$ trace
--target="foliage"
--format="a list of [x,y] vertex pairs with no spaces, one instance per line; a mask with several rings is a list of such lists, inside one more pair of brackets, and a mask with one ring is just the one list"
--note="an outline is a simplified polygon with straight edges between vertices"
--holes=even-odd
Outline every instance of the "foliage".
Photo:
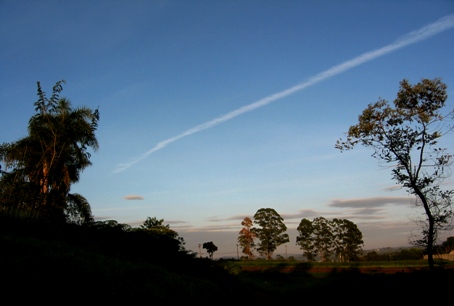
[[394,255],[392,259],[395,260],[419,260],[423,258],[424,254],[423,255],[423,250],[419,248],[410,248],[408,249],[404,249],[402,250],[398,253]]
[[392,165],[392,178],[417,199],[416,205],[423,207],[425,214],[425,220],[421,220],[421,236],[413,241],[414,245],[424,246],[427,250],[429,267],[434,269],[433,256],[433,250],[439,231],[451,229],[453,213],[452,204],[452,197],[454,190],[442,190],[440,186],[442,181],[450,174],[449,167],[452,163],[453,156],[447,153],[445,149],[438,146],[439,139],[453,128],[448,121],[454,119],[454,111],[450,110],[444,115],[442,111],[447,98],[446,85],[438,78],[432,80],[424,79],[412,86],[407,80],[400,81],[400,88],[394,101],[394,107],[389,106],[388,101],[381,99],[377,102],[369,105],[358,118],[358,123],[349,128],[346,141],[338,140],[335,147],[341,150],[349,150],[358,144],[372,148],[374,152],[373,157]]
[[0,182],[0,213],[31,218],[40,218],[55,222],[66,222],[81,223],[93,221],[90,206],[85,198],[79,194],[70,195],[71,184],[78,182],[81,173],[86,167],[91,166],[89,149],[98,150],[98,144],[95,134],[99,118],[98,110],[92,110],[86,107],[72,108],[69,99],[59,97],[64,81],[59,81],[53,88],[52,98],[47,98],[38,81],[38,101],[34,103],[36,112],[29,121],[28,128],[28,136],[11,143],[3,143],[0,147],[0,160],[5,166]]
[[289,237],[287,233],[286,234],[287,228],[282,220],[284,220],[274,209],[270,208],[261,208],[255,213],[254,218],[254,223],[260,227],[255,227],[250,230],[256,235],[256,237],[260,240],[256,247],[257,251],[264,256],[269,260],[271,259],[273,253],[279,245],[289,242]]
[[140,302],[149,299],[156,303],[168,304],[193,303],[205,299],[222,298],[227,302],[238,298],[238,281],[221,268],[213,265],[211,261],[196,258],[188,253],[168,249],[149,235],[141,231],[128,230],[115,220],[88,225],[45,223],[28,219],[6,218],[0,215],[0,273],[2,277],[2,297],[6,299],[22,297],[24,301],[29,298],[35,302],[58,301],[70,298],[73,303],[86,303],[88,296],[92,302],[98,303]]
[[150,218],[152,217],[147,217],[147,218],[140,227],[140,228],[145,229],[150,229],[154,227],[163,226],[169,228],[169,225],[164,226],[164,219],[160,219],[159,221],[156,217]]
[[362,253],[363,237],[361,232],[358,228],[356,224],[346,219],[339,219],[335,218],[332,222],[333,226],[332,226],[334,238],[334,251],[339,261],[355,261],[359,259],[359,255]]
[[450,236],[452,237],[448,237],[446,241],[442,244],[442,248],[443,246],[446,250],[446,252],[450,252],[454,250],[454,236]]
[[178,247],[179,250],[184,251],[185,247],[184,248],[185,243],[184,238],[179,236],[177,232],[171,229],[169,225],[164,225],[164,219],[159,220],[155,217],[151,218],[152,217],[147,217],[143,224],[139,227],[139,230],[143,231],[159,240],[168,241],[169,244],[175,244],[175,247]]
[[299,234],[296,238],[296,243],[304,251],[304,255],[308,261],[314,261],[318,254],[322,261],[329,261],[333,253],[339,261],[353,261],[358,260],[359,255],[362,251],[361,245],[363,244],[362,233],[353,222],[345,219],[334,219],[331,221],[319,216],[312,221],[306,219],[302,219],[297,229]]
[[255,246],[254,239],[258,236],[253,232],[251,231],[252,225],[253,227],[253,222],[249,217],[245,217],[241,224],[244,227],[240,230],[239,234],[238,241],[240,245],[242,248],[242,252],[246,255],[248,259],[254,259],[253,249]]
[[331,230],[331,226],[330,222],[326,219],[322,217],[319,217],[314,219],[312,223],[315,247],[321,257],[321,261],[328,261],[330,256],[332,255],[334,244],[334,236]]
[[450,236],[452,237],[448,237],[440,246],[436,247],[435,252],[437,254],[448,254],[452,251],[454,251],[454,236]]
[[202,247],[207,250],[207,254],[208,253],[210,258],[212,259],[213,257],[214,251],[215,253],[218,249],[218,247],[211,241],[209,242],[205,242]]
[[302,219],[297,229],[299,234],[296,238],[296,244],[300,246],[303,251],[303,255],[305,256],[308,261],[315,261],[315,258],[318,252],[316,246],[314,236],[313,238],[314,229],[311,221],[307,219]]
[[388,252],[384,252],[380,253],[376,251],[371,251],[366,254],[359,259],[362,261],[372,262],[398,261],[421,260],[423,259],[424,253],[421,248],[409,248],[407,249],[403,249],[396,251]]

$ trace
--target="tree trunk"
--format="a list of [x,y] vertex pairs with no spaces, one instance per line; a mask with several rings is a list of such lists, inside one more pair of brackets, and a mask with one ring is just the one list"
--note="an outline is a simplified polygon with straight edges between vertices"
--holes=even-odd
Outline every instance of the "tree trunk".
[[422,193],[420,189],[416,187],[414,187],[414,189],[417,195],[420,199],[423,205],[429,224],[427,236],[427,252],[429,269],[432,271],[434,270],[433,247],[434,239],[434,219],[430,210],[430,209],[426,196]]

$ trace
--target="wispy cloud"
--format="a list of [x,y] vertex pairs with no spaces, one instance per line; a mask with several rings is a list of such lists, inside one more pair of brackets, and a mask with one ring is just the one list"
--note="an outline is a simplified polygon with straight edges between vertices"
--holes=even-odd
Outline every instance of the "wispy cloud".
[[391,204],[392,205],[412,205],[412,200],[408,197],[374,197],[372,198],[366,198],[344,199],[338,199],[332,200],[328,206],[333,207],[339,207],[343,208],[347,207],[352,208],[380,207]]
[[310,78],[304,82],[277,93],[273,94],[255,102],[237,109],[212,120],[196,126],[178,135],[158,143],[152,148],[140,156],[127,163],[119,164],[114,171],[114,173],[119,173],[133,166],[155,152],[180,139],[213,127],[236,117],[284,98],[288,96],[353,68],[370,61],[412,44],[419,42],[451,28],[454,27],[454,14],[450,14],[422,28],[404,35],[393,43],[378,49],[364,53],[352,59],[332,67]]

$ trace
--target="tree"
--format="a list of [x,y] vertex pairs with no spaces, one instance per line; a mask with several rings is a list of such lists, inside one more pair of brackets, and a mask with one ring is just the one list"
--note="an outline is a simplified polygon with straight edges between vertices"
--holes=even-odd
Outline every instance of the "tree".
[[342,151],[352,149],[357,143],[374,150],[373,157],[392,165],[392,178],[410,194],[415,196],[416,200],[415,205],[423,207],[425,215],[423,222],[421,239],[412,241],[415,245],[425,246],[428,257],[428,263],[430,270],[434,269],[433,252],[433,247],[439,231],[451,229],[453,213],[451,200],[454,190],[442,190],[439,185],[449,174],[449,167],[452,163],[452,155],[447,153],[446,149],[438,147],[438,142],[443,135],[453,128],[447,123],[454,118],[454,111],[450,110],[445,114],[441,114],[447,98],[446,86],[438,77],[432,80],[425,79],[413,86],[406,80],[400,81],[400,88],[394,101],[394,107],[390,106],[387,100],[380,99],[375,103],[369,104],[359,117],[357,124],[349,127],[346,141],[338,140],[335,147]]
[[333,252],[334,242],[334,236],[332,232],[331,226],[331,222],[323,217],[317,217],[312,222],[314,245],[320,257],[321,257],[321,261],[328,261]]
[[207,242],[203,243],[203,248],[207,250],[207,254],[208,253],[210,258],[212,259],[213,257],[214,252],[218,250],[218,247],[211,241],[209,242]]
[[296,245],[299,245],[302,250],[304,251],[303,254],[308,261],[314,261],[317,254],[317,251],[315,245],[315,240],[313,236],[314,229],[310,220],[306,219],[302,219],[297,229],[299,234],[296,238]]
[[1,201],[1,212],[35,218],[41,218],[52,221],[61,221],[81,223],[93,221],[89,204],[81,195],[70,195],[71,184],[78,182],[81,173],[86,167],[91,166],[89,149],[96,151],[99,147],[95,134],[99,118],[98,109],[92,110],[86,107],[72,108],[69,99],[59,97],[64,81],[56,82],[51,99],[47,98],[38,81],[38,100],[34,103],[36,114],[30,118],[27,136],[12,143],[3,143],[0,147],[0,159],[4,164],[6,168],[0,183]]
[[255,227],[250,230],[257,236],[257,238],[260,240],[256,248],[259,253],[267,258],[268,260],[272,258],[273,253],[279,245],[289,242],[289,237],[287,233],[286,235],[287,228],[283,222],[284,219],[272,208],[261,208],[255,213],[254,218],[254,223],[258,224],[261,227]]
[[359,256],[362,252],[362,245],[364,244],[361,231],[358,229],[357,225],[350,221],[346,219],[339,219],[335,218],[332,222],[332,229],[334,237],[334,250],[337,258],[341,261],[355,261],[359,259]]
[[248,259],[253,259],[254,257],[253,251],[252,251],[255,246],[254,239],[257,237],[255,233],[251,231],[252,225],[253,227],[253,222],[249,217],[245,217],[241,224],[244,227],[240,230],[239,234],[238,241],[240,245],[242,248],[242,252],[246,255]]

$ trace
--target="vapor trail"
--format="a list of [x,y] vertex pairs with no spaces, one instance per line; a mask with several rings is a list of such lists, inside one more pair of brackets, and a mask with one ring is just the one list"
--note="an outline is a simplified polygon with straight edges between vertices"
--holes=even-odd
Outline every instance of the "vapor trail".
[[210,128],[232,119],[238,116],[264,106],[306,88],[372,60],[407,46],[426,39],[451,28],[454,27],[454,13],[441,18],[435,22],[428,25],[418,30],[411,32],[397,40],[393,43],[378,49],[364,53],[352,59],[332,67],[310,78],[306,81],[289,88],[237,109],[212,120],[196,126],[176,136],[160,142],[148,151],[135,159],[127,163],[119,164],[113,173],[119,173],[131,167],[153,153],[180,139]]

